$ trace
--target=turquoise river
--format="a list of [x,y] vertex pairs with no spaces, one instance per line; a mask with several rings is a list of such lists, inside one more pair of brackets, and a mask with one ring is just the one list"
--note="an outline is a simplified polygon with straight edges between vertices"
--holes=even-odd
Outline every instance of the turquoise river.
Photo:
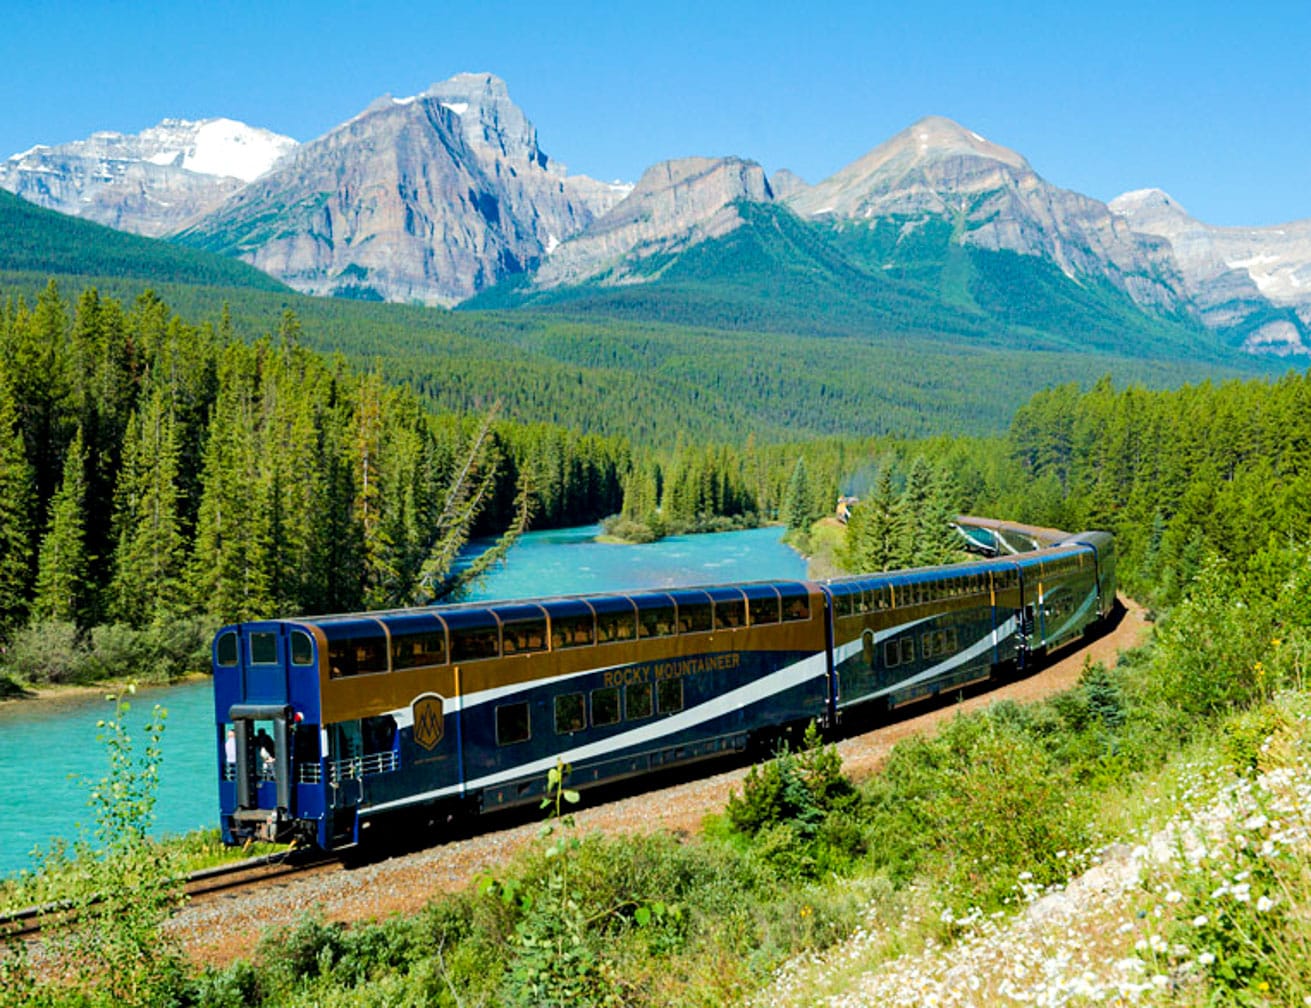
[[[669,538],[652,544],[629,546],[595,543],[596,525],[527,534],[501,567],[491,572],[470,598],[484,600],[805,576],[805,562],[781,541],[779,528]],[[101,778],[108,768],[104,748],[97,740],[97,721],[110,715],[113,708],[102,696],[0,703],[0,808],[5,808],[5,827],[0,833],[0,877],[33,867],[32,851],[59,838],[71,840],[92,823],[88,781]],[[213,711],[208,680],[173,687],[141,688],[132,699],[128,722],[139,751],[141,743],[140,727],[154,704],[167,710],[156,815],[157,832],[170,835],[215,825],[216,798]]]

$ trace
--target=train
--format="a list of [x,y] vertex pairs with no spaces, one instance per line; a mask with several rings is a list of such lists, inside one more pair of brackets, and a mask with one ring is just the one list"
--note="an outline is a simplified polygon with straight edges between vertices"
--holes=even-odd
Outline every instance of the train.
[[1116,590],[1114,538],[1107,532],[1070,533],[963,516],[956,527],[979,557],[951,565],[840,577],[825,581],[780,580],[252,621],[221,627],[212,644],[220,825],[226,844],[260,840],[344,853],[416,815],[430,824],[536,802],[544,796],[548,771],[560,761],[571,766],[571,788],[614,781],[743,750],[811,722],[831,727],[859,713],[881,712],[990,678],[1022,672],[1036,659],[1086,634],[1113,611]]

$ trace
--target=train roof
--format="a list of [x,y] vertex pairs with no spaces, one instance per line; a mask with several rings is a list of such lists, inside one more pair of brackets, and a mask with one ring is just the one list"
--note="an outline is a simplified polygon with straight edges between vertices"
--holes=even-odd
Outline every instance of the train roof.
[[250,623],[290,623],[346,632],[364,622],[385,623],[393,628],[412,624],[415,630],[438,625],[434,615],[451,628],[489,627],[504,622],[536,618],[549,614],[555,618],[594,612],[600,614],[674,604],[688,605],[745,598],[754,600],[775,593],[787,599],[827,588],[844,594],[844,588],[860,589],[886,584],[915,584],[951,576],[962,576],[990,571],[1009,564],[1031,565],[1110,538],[1108,533],[1087,532],[1074,535],[1056,530],[963,516],[957,520],[964,525],[1031,536],[1042,543],[1040,549],[947,565],[848,575],[819,583],[801,579],[760,580],[756,581],[548,596],[540,598],[449,603],[391,609],[246,621]]
[[679,604],[688,605],[720,601],[763,598],[773,594],[785,598],[809,594],[818,588],[813,582],[793,579],[780,579],[587,594],[562,595],[530,599],[510,599],[454,603],[393,609],[251,621],[255,623],[292,623],[331,630],[358,626],[362,622],[384,622],[390,626],[412,624],[418,630],[426,624],[435,625],[434,615],[453,628],[496,625],[497,620],[503,622],[540,617],[548,613],[555,617],[585,614],[590,611],[598,614]]

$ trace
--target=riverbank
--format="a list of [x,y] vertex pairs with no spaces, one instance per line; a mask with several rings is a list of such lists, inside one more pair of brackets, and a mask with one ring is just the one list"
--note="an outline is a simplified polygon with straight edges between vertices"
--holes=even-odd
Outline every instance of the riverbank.
[[165,689],[210,680],[210,673],[196,672],[163,682],[144,682],[128,677],[118,677],[90,683],[32,685],[19,682],[8,677],[0,676],[0,711],[19,705],[36,707],[44,704],[53,707],[75,703],[98,697],[120,696],[128,692],[144,693],[156,689]]

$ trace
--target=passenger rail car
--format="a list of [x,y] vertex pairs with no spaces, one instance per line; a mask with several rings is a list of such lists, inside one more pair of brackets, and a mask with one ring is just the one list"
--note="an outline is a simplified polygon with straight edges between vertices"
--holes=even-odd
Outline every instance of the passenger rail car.
[[249,622],[220,629],[213,646],[221,831],[226,842],[297,839],[331,851],[358,844],[372,826],[409,810],[431,818],[539,801],[557,758],[572,765],[574,786],[610,781],[729,752],[811,719],[830,725],[851,710],[892,707],[995,675],[1067,642],[1109,612],[1114,599],[1114,543],[1107,533],[1067,534],[989,522],[1010,541],[1029,542],[1024,552],[949,566],[841,578],[825,583],[782,581]]

